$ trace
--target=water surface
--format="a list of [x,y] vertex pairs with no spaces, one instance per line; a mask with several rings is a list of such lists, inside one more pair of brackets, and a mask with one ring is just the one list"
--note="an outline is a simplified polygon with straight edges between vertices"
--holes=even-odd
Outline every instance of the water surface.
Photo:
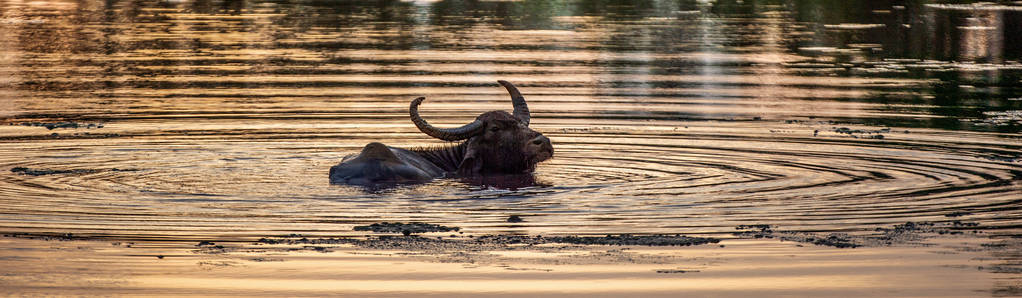
[[[636,1],[384,1],[369,3],[254,1],[1,1],[0,10],[0,166],[0,232],[61,233],[131,238],[246,239],[278,234],[337,235],[350,233],[352,225],[384,221],[419,221],[458,226],[475,233],[685,233],[727,235],[739,224],[761,223],[803,231],[854,232],[909,221],[969,220],[998,235],[1017,235],[1022,221],[1022,66],[1020,58],[1022,7],[1005,4],[943,4],[938,1]],[[557,156],[538,167],[533,185],[513,187],[452,179],[376,191],[328,183],[328,168],[373,140],[400,147],[443,145],[417,131],[406,115],[411,98],[427,96],[421,114],[435,125],[449,127],[465,124],[484,111],[512,108],[497,79],[512,81],[523,92],[533,112],[532,128],[552,138]],[[508,224],[508,215],[521,215],[526,223]],[[75,123],[78,127],[44,127],[62,122]]]

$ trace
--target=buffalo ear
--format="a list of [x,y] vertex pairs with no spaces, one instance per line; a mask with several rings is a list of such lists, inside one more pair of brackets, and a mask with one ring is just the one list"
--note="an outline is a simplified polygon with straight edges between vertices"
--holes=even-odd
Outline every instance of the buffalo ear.
[[478,158],[475,150],[471,149],[466,153],[459,166],[457,171],[460,176],[469,176],[477,174],[481,171],[483,164],[482,160]]

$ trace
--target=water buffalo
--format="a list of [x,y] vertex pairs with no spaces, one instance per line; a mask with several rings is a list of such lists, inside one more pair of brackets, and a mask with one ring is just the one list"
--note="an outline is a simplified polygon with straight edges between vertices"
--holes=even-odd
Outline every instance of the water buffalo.
[[329,176],[331,183],[362,185],[423,182],[453,174],[462,177],[472,177],[501,174],[526,174],[534,171],[536,164],[553,157],[553,148],[549,139],[540,133],[529,128],[530,114],[524,98],[514,85],[506,81],[497,81],[509,91],[514,109],[512,114],[502,111],[492,111],[481,114],[473,122],[457,128],[438,128],[431,125],[419,116],[418,107],[425,98],[421,97],[412,100],[409,111],[411,119],[420,131],[432,137],[447,141],[465,141],[453,145],[407,149],[395,148],[376,142],[366,145],[360,153],[346,156],[339,165],[331,167]]

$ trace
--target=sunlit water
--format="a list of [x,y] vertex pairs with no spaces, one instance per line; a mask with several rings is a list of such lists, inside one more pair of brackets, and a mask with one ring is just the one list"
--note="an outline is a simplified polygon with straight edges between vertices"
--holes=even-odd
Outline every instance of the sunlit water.
[[[945,4],[896,1],[851,1],[847,6],[809,1],[648,1],[629,5],[590,1],[321,3],[235,2],[0,1],[0,189],[0,232],[65,233],[136,238],[243,238],[294,233],[333,235],[350,233],[352,225],[384,221],[421,221],[462,227],[473,233],[729,233],[739,224],[772,224],[788,230],[861,231],[907,221],[973,220],[992,232],[1017,234],[1022,221],[1022,119],[1021,6]],[[512,107],[497,79],[512,81],[523,92],[533,113],[532,128],[551,138],[557,154],[537,168],[535,185],[509,188],[450,179],[377,191],[328,183],[328,168],[373,140],[402,148],[444,144],[417,131],[406,115],[410,99],[426,95],[421,114],[436,126],[451,127],[466,123],[482,112]],[[74,122],[80,127],[46,128],[38,124]],[[520,215],[527,222],[507,224],[508,215]],[[55,172],[33,176],[16,168]]]

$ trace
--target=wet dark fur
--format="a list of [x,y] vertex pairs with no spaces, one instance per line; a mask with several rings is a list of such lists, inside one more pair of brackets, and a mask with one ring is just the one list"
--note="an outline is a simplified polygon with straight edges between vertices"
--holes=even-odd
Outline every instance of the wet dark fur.
[[439,145],[434,146],[413,148],[409,150],[419,155],[428,160],[438,167],[448,172],[453,172],[457,170],[461,163],[467,146],[465,142],[460,144],[447,146]]
[[422,147],[408,150],[390,147],[380,143],[369,143],[360,154],[347,157],[339,164],[331,168],[330,176],[333,183],[361,184],[422,182],[454,173],[461,178],[491,175],[514,175],[531,173],[535,168],[536,164],[552,157],[553,149],[549,139],[530,128],[513,115],[503,111],[490,111],[476,118],[485,124],[481,130],[461,143],[444,146]]

